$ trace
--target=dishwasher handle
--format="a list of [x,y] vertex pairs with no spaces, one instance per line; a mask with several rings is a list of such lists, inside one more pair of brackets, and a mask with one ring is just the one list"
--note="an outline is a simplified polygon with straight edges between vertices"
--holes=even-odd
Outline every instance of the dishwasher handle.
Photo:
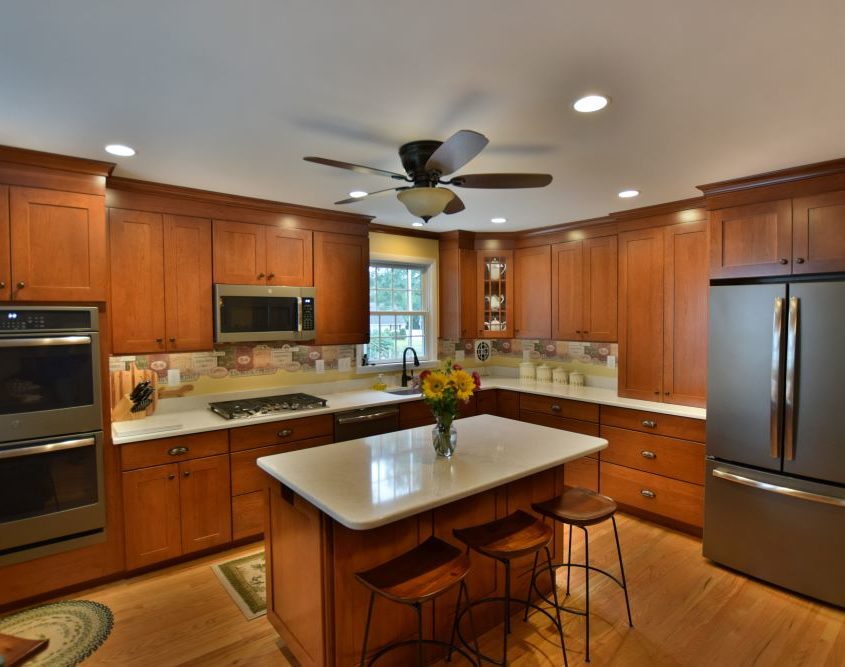
[[361,414],[338,416],[336,419],[336,423],[340,425],[345,425],[371,421],[393,417],[398,414],[398,410],[393,409],[391,410],[386,410]]

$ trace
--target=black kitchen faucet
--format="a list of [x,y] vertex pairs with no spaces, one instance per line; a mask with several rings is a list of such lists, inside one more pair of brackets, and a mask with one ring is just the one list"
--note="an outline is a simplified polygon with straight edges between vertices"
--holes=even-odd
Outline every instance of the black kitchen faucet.
[[408,347],[404,348],[402,359],[402,366],[401,387],[407,387],[409,382],[413,377],[413,368],[410,374],[407,371],[407,353],[410,349],[413,355],[414,366],[416,367],[420,366],[417,354],[413,347]]

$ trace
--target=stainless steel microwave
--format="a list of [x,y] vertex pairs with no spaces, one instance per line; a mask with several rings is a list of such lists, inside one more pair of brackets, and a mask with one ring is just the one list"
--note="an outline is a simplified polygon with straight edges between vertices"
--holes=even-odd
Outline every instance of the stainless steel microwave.
[[315,338],[315,289],[311,287],[298,287],[216,284],[215,289],[215,342],[243,342],[277,340],[309,340]]

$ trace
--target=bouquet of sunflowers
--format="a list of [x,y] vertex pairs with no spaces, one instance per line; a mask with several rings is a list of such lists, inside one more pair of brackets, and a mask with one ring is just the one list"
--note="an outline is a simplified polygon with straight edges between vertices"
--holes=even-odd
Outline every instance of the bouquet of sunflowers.
[[480,375],[476,372],[468,373],[460,365],[447,360],[441,369],[434,371],[425,370],[419,376],[424,400],[430,407],[437,421],[436,430],[446,434],[450,432],[453,420],[458,416],[458,401],[466,402],[480,386]]

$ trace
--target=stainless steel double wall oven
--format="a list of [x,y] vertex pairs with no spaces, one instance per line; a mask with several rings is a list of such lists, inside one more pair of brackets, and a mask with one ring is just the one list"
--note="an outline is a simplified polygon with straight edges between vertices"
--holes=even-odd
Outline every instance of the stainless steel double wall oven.
[[104,539],[105,515],[103,468],[103,444],[98,309],[85,307],[4,306],[0,308],[0,564],[21,561]]

